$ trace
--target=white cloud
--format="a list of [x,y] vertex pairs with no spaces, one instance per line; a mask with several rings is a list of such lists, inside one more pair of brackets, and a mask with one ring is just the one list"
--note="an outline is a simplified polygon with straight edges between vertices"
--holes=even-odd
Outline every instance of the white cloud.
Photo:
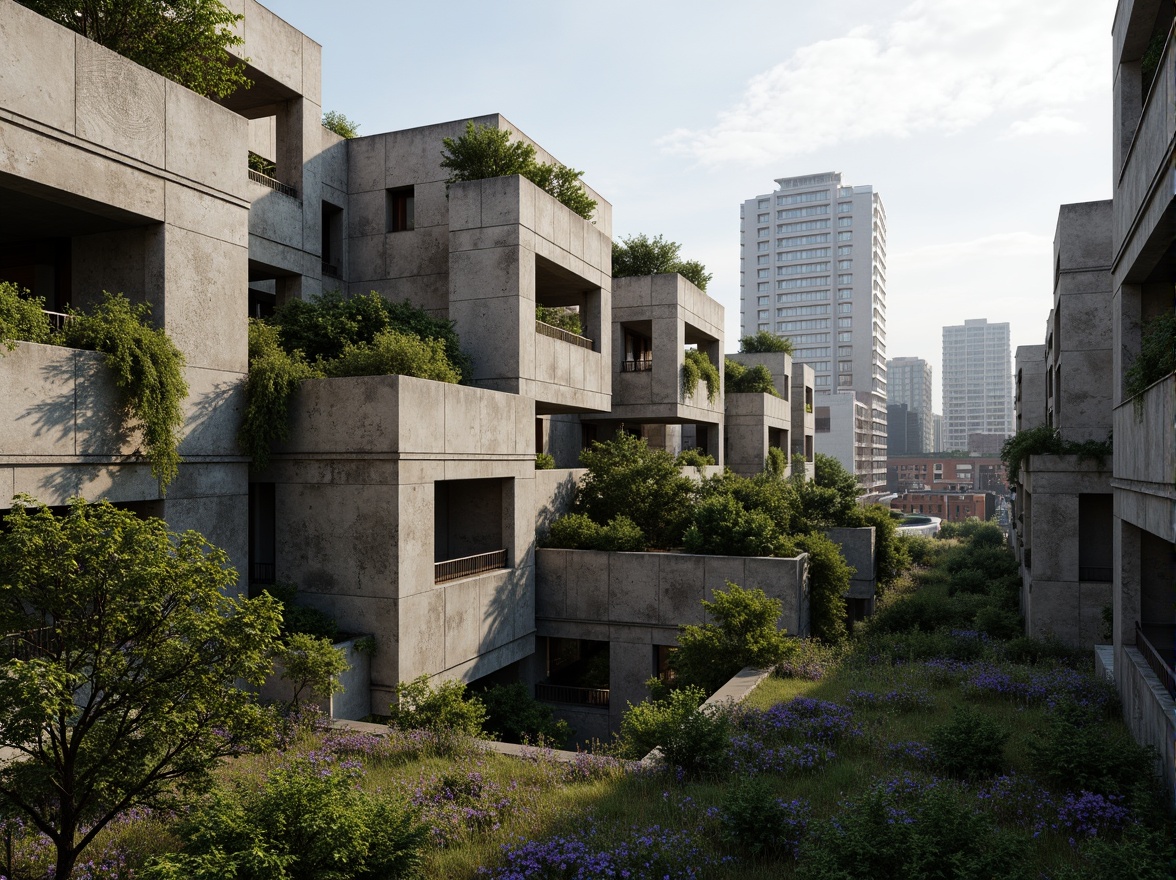
[[716,124],[703,130],[677,129],[659,141],[669,153],[691,156],[705,164],[726,162],[767,163],[849,141],[880,137],[903,138],[925,132],[958,133],[995,117],[1005,124],[1008,137],[1081,130],[1067,112],[1108,84],[1110,10],[1108,0],[984,0],[913,0],[891,23],[858,27],[843,36],[797,48],[791,57],[750,79],[738,104],[720,113]]

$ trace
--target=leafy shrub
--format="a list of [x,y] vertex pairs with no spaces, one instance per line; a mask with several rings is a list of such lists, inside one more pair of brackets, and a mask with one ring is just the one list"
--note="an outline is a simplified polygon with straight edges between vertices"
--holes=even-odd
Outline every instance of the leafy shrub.
[[683,535],[684,546],[691,553],[738,556],[767,556],[786,555],[791,546],[780,533],[771,517],[760,510],[748,510],[731,494],[719,494],[706,498],[695,506],[692,512],[692,522]]
[[1021,467],[1031,455],[1076,455],[1081,460],[1093,461],[1101,469],[1112,452],[1112,440],[1078,442],[1064,441],[1056,428],[1046,425],[1020,431],[1003,442],[1000,456],[1006,466],[1010,485],[1018,481]]
[[727,393],[761,393],[781,397],[775,386],[771,373],[766,366],[761,364],[749,368],[740,363],[729,358],[724,358],[724,376]]
[[289,435],[288,405],[290,398],[305,379],[319,377],[322,373],[306,363],[300,351],[289,354],[280,346],[278,329],[255,319],[249,319],[249,344],[250,366],[245,389],[247,403],[243,420],[237,439],[242,450],[252,458],[255,467],[263,469],[267,466],[272,446],[285,441]]
[[1124,729],[1103,724],[1092,710],[1065,701],[1053,712],[1047,725],[1028,745],[1028,753],[1033,770],[1041,780],[1058,790],[1083,790],[1105,795],[1128,795],[1138,783],[1152,779],[1156,772],[1156,758],[1151,750],[1138,744]]
[[939,559],[939,553],[944,545],[936,543],[935,538],[922,535],[908,534],[900,534],[900,539],[905,543],[907,552],[913,566],[924,567],[934,564]]
[[444,138],[441,166],[451,172],[446,184],[515,175],[526,177],[583,218],[589,219],[598,204],[586,192],[581,181],[583,172],[560,165],[548,165],[537,162],[535,146],[511,138],[513,131],[475,124],[472,120],[467,122],[465,132],[457,138]]
[[990,606],[981,609],[976,613],[975,622],[976,629],[995,639],[1012,639],[1022,634],[1024,630],[1024,623],[1019,613],[995,607]]
[[1171,880],[1176,854],[1169,832],[1132,822],[1120,836],[1093,836],[1079,843],[1079,857],[1074,864],[1063,866],[1053,877],[1057,880],[1105,880],[1109,878],[1131,878],[1135,880]]
[[18,341],[46,344],[51,341],[52,331],[48,317],[43,310],[44,306],[44,298],[22,295],[21,288],[8,282],[0,281],[0,344],[10,352]]
[[404,730],[419,729],[438,734],[452,733],[474,737],[481,735],[486,718],[486,708],[476,697],[466,698],[466,685],[459,681],[446,681],[433,688],[426,673],[411,681],[397,684],[395,701],[390,708],[390,725]]
[[791,355],[793,351],[792,339],[778,336],[768,331],[760,331],[754,334],[743,337],[739,340],[740,352],[747,353],[774,353],[783,352]]
[[701,262],[680,260],[681,244],[664,239],[661,235],[650,238],[644,234],[639,234],[612,242],[612,278],[636,277],[677,272],[704,292],[712,276]]
[[290,581],[279,581],[266,587],[264,591],[282,604],[282,635],[287,636],[297,633],[305,634],[333,642],[338,636],[338,624],[332,616],[314,608],[297,604],[297,586]]
[[846,805],[829,821],[820,823],[802,848],[795,876],[801,880],[900,878],[904,880],[937,880],[948,877],[958,880],[1028,880],[1039,875],[1028,862],[1028,847],[1025,837],[1001,831],[991,819],[969,802],[965,793],[944,782],[921,783],[908,776],[879,782],[862,797]]
[[740,779],[728,788],[720,810],[721,834],[723,841],[741,855],[746,854],[753,858],[791,856],[795,857],[807,832],[810,810],[808,803],[804,801],[785,802],[774,794],[768,781],[762,775],[746,779]]
[[719,707],[702,707],[706,694],[697,687],[686,687],[672,692],[665,702],[643,702],[635,706],[631,705],[623,717],[618,744],[623,756],[636,759],[643,757],[655,748],[660,747],[662,755],[667,764],[693,776],[722,770],[728,762],[727,750],[731,727],[730,713]]
[[1176,312],[1169,311],[1148,321],[1143,330],[1140,353],[1124,375],[1124,395],[1128,398],[1138,395],[1155,382],[1176,371]]
[[553,456],[547,453],[540,452],[536,454],[535,461],[535,466],[536,470],[545,470],[554,469],[556,464]]
[[561,549],[573,549],[624,552],[639,552],[646,549],[647,542],[639,527],[626,516],[615,516],[607,525],[601,526],[585,515],[572,513],[559,518],[553,522],[544,546]]
[[180,826],[186,843],[183,853],[161,857],[142,874],[148,880],[218,880],[228,876],[243,880],[395,880],[420,876],[423,849],[429,833],[408,807],[390,795],[366,793],[357,786],[362,771],[324,760],[301,759],[270,771],[259,788],[241,781],[231,787],[214,790]]
[[328,377],[400,375],[456,384],[461,378],[460,372],[449,362],[443,341],[439,339],[423,339],[414,335],[393,330],[386,330],[377,334],[370,343],[346,346],[338,358],[323,364],[324,371]]
[[564,748],[571,733],[571,729],[566,721],[555,719],[551,709],[533,698],[523,683],[514,683],[505,685],[496,685],[478,693],[477,697],[486,708],[485,730],[494,738],[502,741],[518,743],[527,742],[541,742],[554,748]]
[[360,125],[347,117],[342,112],[332,110],[323,112],[321,125],[344,139],[351,139],[357,137]]
[[695,448],[691,449],[684,449],[677,454],[675,461],[679,467],[685,467],[689,466],[701,468],[702,467],[712,466],[716,464],[714,457],[706,453],[700,448]]
[[536,319],[541,322],[577,335],[583,335],[583,330],[580,313],[562,307],[548,307],[541,304],[536,304]]
[[891,518],[889,510],[879,505],[871,505],[863,509],[862,514],[864,525],[875,527],[875,558],[878,594],[884,594],[912,565],[905,541],[899,535],[895,521]]
[[292,685],[293,689],[290,705],[290,710],[296,710],[302,698],[311,693],[327,697],[341,689],[337,677],[349,668],[342,651],[334,647],[331,641],[302,633],[293,633],[286,637],[275,658],[282,666],[281,677]]
[[682,686],[695,686],[712,693],[744,667],[770,668],[782,660],[789,649],[786,634],[778,626],[782,608],[781,600],[768,597],[760,588],[745,589],[728,581],[726,590],[715,590],[713,601],[702,600],[704,612],[716,622],[699,625],[679,626],[678,649],[671,654],[670,664]]
[[960,592],[978,594],[984,594],[988,591],[989,577],[983,572],[974,568],[968,568],[957,571],[952,575],[949,588],[949,596]]
[[811,532],[795,539],[800,550],[809,554],[809,564],[810,590],[809,595],[811,632],[814,637],[831,644],[836,644],[844,640],[847,634],[845,594],[849,591],[853,570],[845,561],[837,544],[820,532]]
[[975,780],[989,777],[999,773],[1004,764],[1004,746],[1011,735],[982,712],[968,707],[954,706],[951,721],[932,730],[929,739],[934,752],[936,765],[947,775],[964,780]]
[[61,339],[66,346],[102,352],[104,361],[121,391],[124,421],[141,431],[146,454],[151,463],[151,470],[164,492],[177,475],[181,459],[178,452],[179,431],[184,421],[182,404],[189,390],[183,374],[185,364],[183,355],[163,330],[150,324],[151,307],[147,304],[132,305],[122,294],[104,293],[102,301],[89,313],[76,315],[65,324]]
[[1040,639],[1019,635],[1005,643],[1002,647],[1003,655],[1006,660],[1013,663],[1031,665],[1043,663],[1053,663],[1066,665],[1076,668],[1087,663],[1089,651],[1072,648],[1054,639]]
[[705,353],[697,349],[690,349],[685,352],[683,364],[681,371],[683,387],[683,399],[687,399],[693,396],[697,388],[700,379],[706,383],[708,403],[714,404],[720,390],[720,377],[717,369]]
[[789,462],[787,454],[783,450],[778,447],[769,447],[768,451],[764,464],[764,473],[774,478],[779,479],[784,478]]
[[619,516],[626,516],[639,528],[651,547],[668,548],[679,544],[687,522],[694,483],[682,475],[673,457],[667,451],[651,449],[645,440],[622,433],[605,443],[594,443],[592,447],[581,452],[580,462],[588,471],[579,487],[573,509],[599,524],[605,524]]

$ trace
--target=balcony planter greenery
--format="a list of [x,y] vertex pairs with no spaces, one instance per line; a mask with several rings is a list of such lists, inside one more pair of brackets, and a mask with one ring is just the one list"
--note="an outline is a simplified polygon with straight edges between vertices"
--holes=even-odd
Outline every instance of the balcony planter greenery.
[[650,238],[642,233],[612,243],[612,274],[614,278],[644,276],[677,272],[704,292],[713,274],[707,272],[704,265],[696,260],[682,260],[680,256],[681,244],[666,240],[660,235]]
[[1126,398],[1135,398],[1157,381],[1176,371],[1176,311],[1169,311],[1147,322],[1143,330],[1140,353],[1126,373],[1124,379],[1124,393]]
[[713,404],[717,398],[720,388],[720,377],[717,369],[704,352],[694,349],[686,351],[681,371],[683,387],[683,395],[685,399],[691,398],[697,389],[699,380],[705,381],[707,385],[707,397],[708,403]]

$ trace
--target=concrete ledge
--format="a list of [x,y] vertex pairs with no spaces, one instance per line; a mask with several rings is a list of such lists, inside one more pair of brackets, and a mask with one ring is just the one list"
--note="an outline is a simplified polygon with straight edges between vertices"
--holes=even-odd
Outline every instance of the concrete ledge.
[[1110,682],[1114,683],[1114,649],[1113,645],[1095,645],[1094,648],[1096,673],[1100,673]]
[[[477,746],[488,752],[524,759],[539,753],[549,756],[556,761],[564,763],[575,763],[583,753],[573,751],[550,749],[486,740],[475,740]],[[348,730],[376,736],[388,736],[390,729],[386,724],[345,720],[333,720],[330,726],[334,730]]]

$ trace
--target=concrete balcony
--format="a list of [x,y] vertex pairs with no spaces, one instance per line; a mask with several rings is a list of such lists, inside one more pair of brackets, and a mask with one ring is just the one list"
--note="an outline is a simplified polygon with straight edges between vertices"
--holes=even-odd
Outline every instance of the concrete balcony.
[[1176,470],[1176,373],[1158,381],[1133,398],[1116,407],[1114,413],[1114,472],[1112,484],[1116,490],[1116,515],[1169,541],[1176,541],[1176,486],[1172,483]]
[[[1145,101],[1142,113],[1116,182],[1113,210],[1113,247],[1120,269],[1115,273],[1121,277],[1125,268],[1133,266],[1142,255],[1157,248],[1162,251],[1170,238],[1173,223],[1168,210],[1174,195],[1171,161],[1176,124],[1176,53],[1170,33],[1162,58]],[[1154,233],[1161,225],[1168,229],[1163,241],[1151,244]]]
[[787,458],[789,454],[792,405],[788,401],[764,393],[754,394],[726,394],[726,465],[741,476],[752,476],[762,471],[769,449],[773,447],[781,449]]
[[[449,191],[449,315],[475,365],[474,383],[482,387],[533,397],[538,413],[609,411],[611,400],[611,241],[602,232],[523,177],[515,176],[454,184]],[[538,330],[535,314],[537,305],[577,309],[584,329],[582,338],[572,339]]]

